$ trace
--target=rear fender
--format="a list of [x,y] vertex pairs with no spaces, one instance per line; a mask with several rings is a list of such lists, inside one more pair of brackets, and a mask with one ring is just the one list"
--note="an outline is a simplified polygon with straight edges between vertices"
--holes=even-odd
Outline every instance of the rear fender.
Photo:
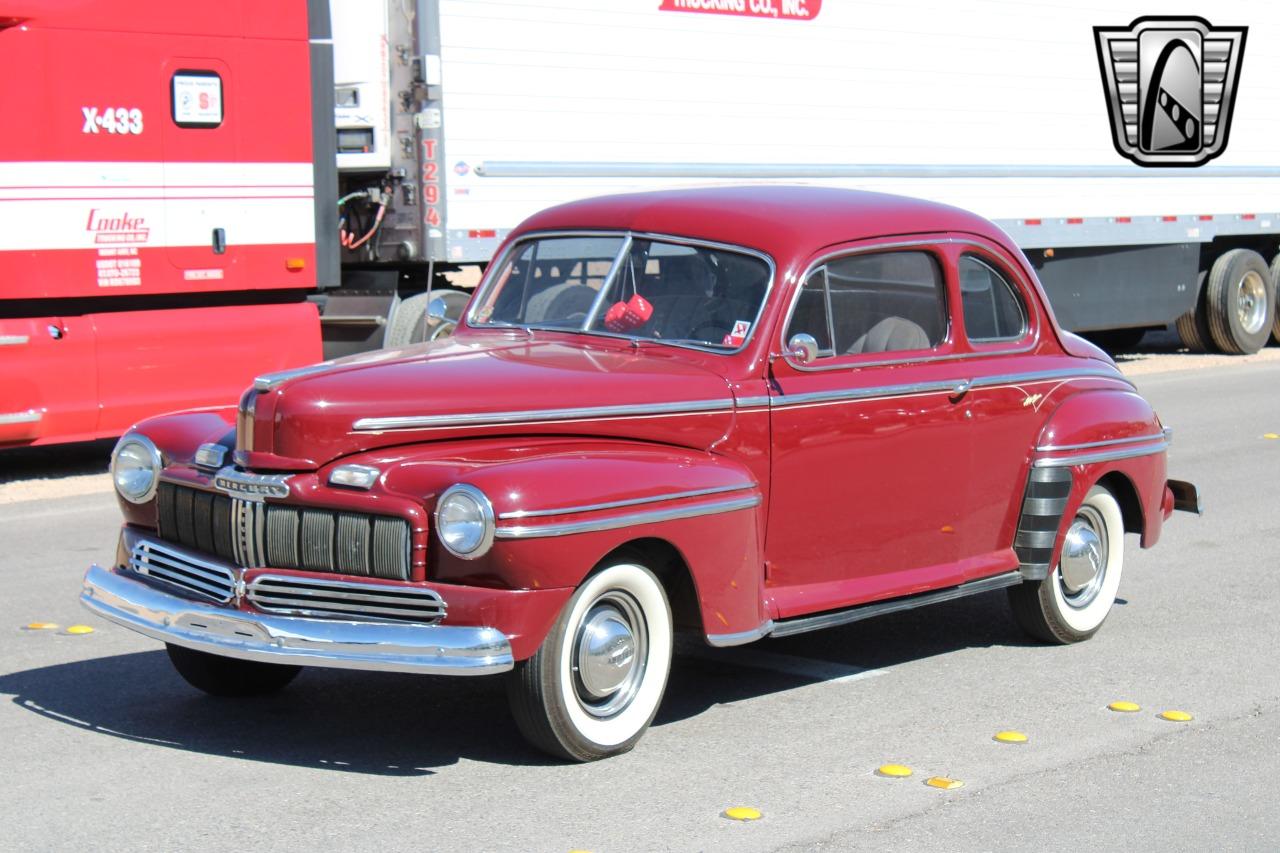
[[[1058,560],[1067,525],[1062,520],[1072,518],[1093,486],[1106,478],[1124,512],[1126,528],[1141,534],[1141,546],[1150,548],[1158,540],[1165,515],[1166,451],[1170,435],[1147,402],[1136,392],[1104,389],[1081,392],[1065,399],[1053,412],[1039,436],[1033,453],[1029,485],[1015,545],[1020,555],[1022,572],[1029,578],[1043,578]],[[1071,485],[1064,501],[1038,500],[1057,490],[1042,484],[1056,480],[1064,486],[1067,476]],[[1049,537],[1035,534],[1051,527],[1055,532],[1049,553],[1042,551]]]

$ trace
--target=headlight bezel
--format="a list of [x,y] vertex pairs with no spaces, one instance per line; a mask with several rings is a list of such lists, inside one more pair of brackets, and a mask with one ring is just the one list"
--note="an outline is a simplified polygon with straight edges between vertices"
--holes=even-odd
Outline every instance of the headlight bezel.
[[[142,505],[151,501],[156,496],[160,475],[164,466],[162,455],[154,443],[142,433],[126,433],[117,443],[111,454],[110,473],[114,489],[118,495],[133,504]],[[136,497],[122,489],[118,477],[120,456],[129,445],[138,445],[151,465],[151,478],[146,490]]]
[[[496,519],[492,504],[483,491],[476,487],[465,483],[458,483],[451,486],[441,493],[436,503],[434,514],[434,526],[438,540],[443,548],[451,554],[461,559],[472,560],[482,557],[491,549],[495,537]],[[477,510],[482,528],[481,535],[475,547],[465,551],[456,549],[451,545],[442,526],[441,510],[455,498],[471,502]]]

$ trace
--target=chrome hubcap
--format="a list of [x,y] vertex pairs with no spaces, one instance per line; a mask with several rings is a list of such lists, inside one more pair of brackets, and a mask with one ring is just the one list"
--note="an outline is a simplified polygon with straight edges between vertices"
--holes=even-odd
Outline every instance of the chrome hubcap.
[[608,717],[617,714],[628,706],[644,676],[647,648],[647,631],[639,606],[632,597],[622,591],[610,591],[594,602],[583,619],[574,640],[572,660],[577,697],[584,710],[596,717]]
[[1243,276],[1238,285],[1238,301],[1237,308],[1239,322],[1248,334],[1255,334],[1262,330],[1266,318],[1267,306],[1266,288],[1261,276],[1257,272],[1251,271]]
[[1059,579],[1066,602],[1077,609],[1086,606],[1097,596],[1105,577],[1108,559],[1108,548],[1105,536],[1105,524],[1100,514],[1090,506],[1084,506],[1080,510],[1067,533],[1059,566]]

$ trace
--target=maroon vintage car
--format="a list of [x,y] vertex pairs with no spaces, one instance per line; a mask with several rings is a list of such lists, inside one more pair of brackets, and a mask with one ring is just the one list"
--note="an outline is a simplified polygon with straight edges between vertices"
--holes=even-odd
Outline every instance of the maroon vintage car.
[[1030,266],[995,225],[964,211],[904,198],[829,189],[758,187],[664,192],[585,200],[537,214],[509,236],[450,339],[259,378],[234,409],[167,415],[137,425],[116,447],[112,467],[125,518],[115,566],[88,570],[82,600],[95,613],[164,642],[180,675],[210,694],[244,695],[282,688],[304,665],[468,676],[506,672],[515,722],[534,745],[568,759],[591,760],[631,749],[650,723],[665,691],[675,630],[693,630],[718,647],[800,632],[1005,587],[1018,622],[1037,639],[1068,644],[1092,636],[1111,609],[1121,577],[1125,531],[1152,547],[1173,509],[1200,509],[1194,486],[1165,478],[1169,432],[1104,353],[1058,328]]

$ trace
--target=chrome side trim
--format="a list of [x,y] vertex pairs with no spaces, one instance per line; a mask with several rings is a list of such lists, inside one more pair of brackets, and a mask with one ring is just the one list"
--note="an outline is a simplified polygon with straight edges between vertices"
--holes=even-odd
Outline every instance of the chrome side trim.
[[518,510],[501,513],[498,519],[516,519],[564,515],[591,512],[644,504],[669,501],[751,489],[756,487],[755,483],[750,483],[663,494],[652,496],[592,504],[540,510]]
[[770,634],[774,628],[774,621],[767,620],[756,628],[741,632],[722,634],[706,634],[705,638],[708,644],[713,647],[720,648],[742,645],[756,641]]
[[13,346],[24,345],[29,342],[29,336],[25,335],[0,335],[0,346]]
[[[775,408],[821,402],[836,402],[943,392],[949,393],[956,387],[957,377],[929,382],[824,391],[782,395],[772,398],[771,403]],[[1133,386],[1131,382],[1119,374],[1106,370],[1092,370],[1071,368],[1065,369],[977,377],[970,380],[970,388],[983,388],[1017,384],[1029,384],[1047,381],[1094,377],[1117,380]]]
[[737,398],[737,408],[750,408],[770,405],[771,399],[768,395],[762,395]]
[[1117,460],[1157,454],[1165,452],[1169,446],[1168,442],[1162,440],[1155,444],[1123,448],[1075,456],[1055,457],[1048,457],[1036,460],[1031,465],[1036,468],[1055,467],[1065,467]]
[[400,416],[358,419],[353,425],[354,431],[376,431],[410,429],[424,429],[586,419],[626,417],[650,417],[673,414],[729,412],[735,408],[731,399],[606,406],[441,415]]
[[1163,440],[1168,441],[1168,430],[1165,433],[1114,439],[1067,445],[1049,445],[1036,447],[1035,452],[1074,451],[1128,444]]
[[530,526],[516,525],[496,528],[496,537],[500,539],[519,539],[560,536],[611,530],[641,524],[656,523],[735,511],[755,507],[762,501],[758,494],[747,497],[730,499],[696,505],[646,511],[603,519],[548,525]]
[[781,637],[858,621],[876,616],[902,611],[925,605],[943,602],[1019,584],[1024,579],[1019,571],[1015,570],[1001,574],[966,582],[956,586],[904,597],[858,605],[842,610],[779,621],[773,624],[772,636]]
[[802,178],[1138,178],[1164,177],[1187,178],[1196,176],[1230,178],[1263,178],[1280,177],[1280,168],[1261,166],[1211,166],[1193,170],[1170,168],[1136,168],[1131,165],[1086,165],[1030,164],[1022,165],[972,164],[727,163],[696,162],[538,161],[504,161],[484,161],[474,168],[476,175],[483,177],[671,178],[797,179]]
[[491,627],[403,624],[342,619],[315,619],[244,612],[180,598],[118,572],[92,565],[85,576],[80,603],[99,616],[154,639],[218,655],[246,660],[348,669],[446,675],[486,675],[508,671],[515,665],[507,636]]
[[31,410],[17,412],[0,414],[0,425],[4,425],[26,423],[32,423],[41,421],[44,413],[40,411]]

